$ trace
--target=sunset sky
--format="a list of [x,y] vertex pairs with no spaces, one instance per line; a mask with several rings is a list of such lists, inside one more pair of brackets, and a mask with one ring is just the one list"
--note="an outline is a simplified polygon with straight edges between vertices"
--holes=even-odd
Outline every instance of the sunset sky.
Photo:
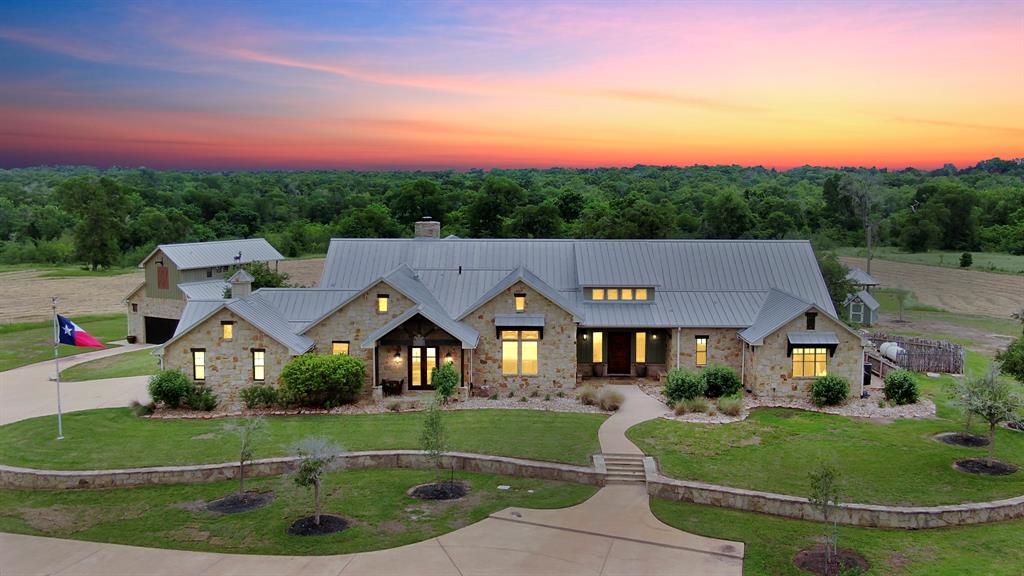
[[1024,157],[1024,2],[911,2],[547,3],[521,2],[311,3],[8,2],[0,4],[0,167],[63,164],[214,169],[340,168],[387,169],[736,164],[785,168],[806,164],[933,168],[950,162],[962,167],[990,157]]

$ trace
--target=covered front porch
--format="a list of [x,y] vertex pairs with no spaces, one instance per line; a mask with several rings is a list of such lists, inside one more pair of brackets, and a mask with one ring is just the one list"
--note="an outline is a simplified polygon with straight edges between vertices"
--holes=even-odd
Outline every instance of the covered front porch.
[[370,335],[362,344],[363,349],[373,349],[372,378],[375,387],[380,387],[382,396],[393,396],[433,390],[433,371],[443,363],[453,364],[459,376],[458,386],[472,385],[472,363],[478,337],[476,331],[464,324],[444,318],[431,319],[429,314],[417,307],[402,315]]
[[583,379],[598,379],[622,377],[637,377],[658,378],[666,371],[666,358],[667,342],[671,335],[669,331],[662,329],[632,328],[580,328],[577,334],[577,375]]

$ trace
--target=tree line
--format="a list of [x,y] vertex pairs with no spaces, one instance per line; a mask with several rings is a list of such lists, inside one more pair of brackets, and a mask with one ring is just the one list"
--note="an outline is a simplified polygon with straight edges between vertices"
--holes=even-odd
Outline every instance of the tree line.
[[491,171],[387,172],[325,171],[210,172],[52,167],[0,170],[0,263],[84,263],[95,267],[136,265],[156,244],[263,236],[288,257],[324,252],[331,237],[411,237],[414,222],[427,214],[442,222],[442,234],[479,238],[810,238],[819,248],[864,244],[869,229],[876,244],[898,246],[910,252],[933,249],[998,251],[1024,255],[1024,162],[991,159],[960,171],[950,165],[935,171],[805,167],[782,171],[758,167],[718,166],[495,170]]

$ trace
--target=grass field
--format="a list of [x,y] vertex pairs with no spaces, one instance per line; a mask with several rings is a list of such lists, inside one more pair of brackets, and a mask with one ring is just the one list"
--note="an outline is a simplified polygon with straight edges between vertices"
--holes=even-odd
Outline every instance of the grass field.
[[[404,493],[410,487],[437,479],[434,471],[412,470],[353,470],[326,474],[324,481],[324,513],[333,513],[354,521],[353,527],[339,534],[313,537],[290,536],[285,530],[292,521],[312,514],[312,491],[297,487],[289,476],[249,480],[246,488],[275,492],[275,500],[265,508],[234,514],[217,514],[198,509],[202,503],[222,497],[237,489],[237,482],[100,490],[32,491],[0,491],[0,531],[151,547],[210,551],[231,553],[311,555],[341,554],[396,547],[431,538],[483,519],[491,513],[510,506],[537,508],[556,508],[575,505],[591,497],[596,488],[555,482],[459,472],[456,477],[471,484],[470,495],[458,501],[437,503],[415,500]],[[496,490],[502,484],[511,485],[511,490]]]
[[89,361],[61,371],[61,379],[68,382],[155,374],[159,367],[158,359],[153,356],[153,349],[143,349]]
[[[1024,472],[1002,477],[984,477],[961,473],[950,466],[957,458],[984,455],[987,450],[960,448],[936,442],[930,437],[939,432],[963,430],[962,418],[944,394],[944,387],[953,377],[946,376],[940,379],[919,378],[923,392],[937,403],[937,419],[883,422],[788,409],[756,409],[745,421],[724,425],[701,425],[658,419],[639,424],[626,433],[643,451],[656,457],[664,473],[672,477],[801,496],[807,496],[807,474],[819,463],[831,463],[842,473],[844,500],[861,503],[934,505],[988,500],[1024,494]],[[1024,434],[1006,429],[997,430],[996,457],[1024,466]],[[981,355],[970,354],[968,368],[973,371],[983,371],[989,362]],[[974,433],[987,433],[980,424],[975,424]]]
[[[946,251],[932,251],[920,253],[911,253],[903,252],[894,247],[878,247],[873,249],[874,258],[890,261],[950,268],[960,268],[959,263],[962,252]],[[1024,274],[1024,255],[1016,255],[1005,253],[977,252],[971,252],[973,264],[969,269],[1011,274]],[[835,250],[838,255],[866,258],[866,249],[862,247],[843,247]]]
[[[1024,546],[1020,545],[1024,527],[1024,520],[976,526],[912,531],[846,527],[839,527],[839,547],[853,549],[867,558],[871,564],[870,574],[885,574],[941,576],[960,576],[968,574],[983,574],[987,576],[1019,576],[1024,566]],[[825,525],[721,508],[651,499],[652,512],[662,521],[679,529],[705,536],[745,542],[744,576],[795,576],[808,574],[797,569],[791,561],[799,550],[817,544],[825,531]]]
[[24,271],[39,271],[42,277],[58,278],[69,277],[107,277],[137,272],[138,268],[123,268],[119,267],[109,268],[102,268],[95,271],[80,266],[68,265],[24,264],[0,264],[0,273]]
[[[52,321],[43,321],[0,325],[0,371],[8,370],[17,367],[53,358],[53,330]],[[75,323],[106,344],[124,338],[126,333],[126,322],[123,314],[112,315],[74,316],[70,317]],[[60,345],[59,356],[64,357],[95,350],[91,348],[85,348]]]
[[[135,417],[128,408],[94,410],[65,414],[63,424],[65,439],[59,442],[52,438],[53,417],[42,417],[18,422],[0,427],[0,457],[5,464],[50,469],[96,469],[229,462],[237,457],[236,441],[222,429],[231,419],[195,420],[154,420]],[[593,414],[494,409],[490,410],[456,410],[444,413],[451,450],[589,465],[591,455],[600,451],[596,433],[606,416]],[[324,436],[351,451],[382,449],[418,449],[423,417],[421,412],[362,415],[274,417],[267,419],[266,435],[255,447],[255,458],[288,455],[294,442],[311,435]]]

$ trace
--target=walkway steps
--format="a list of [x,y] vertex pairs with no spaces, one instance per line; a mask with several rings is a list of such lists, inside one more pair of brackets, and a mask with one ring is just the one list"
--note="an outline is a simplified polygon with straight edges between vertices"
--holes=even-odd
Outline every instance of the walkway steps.
[[646,480],[643,455],[612,453],[607,453],[603,455],[607,472],[606,480],[606,484],[644,484]]

